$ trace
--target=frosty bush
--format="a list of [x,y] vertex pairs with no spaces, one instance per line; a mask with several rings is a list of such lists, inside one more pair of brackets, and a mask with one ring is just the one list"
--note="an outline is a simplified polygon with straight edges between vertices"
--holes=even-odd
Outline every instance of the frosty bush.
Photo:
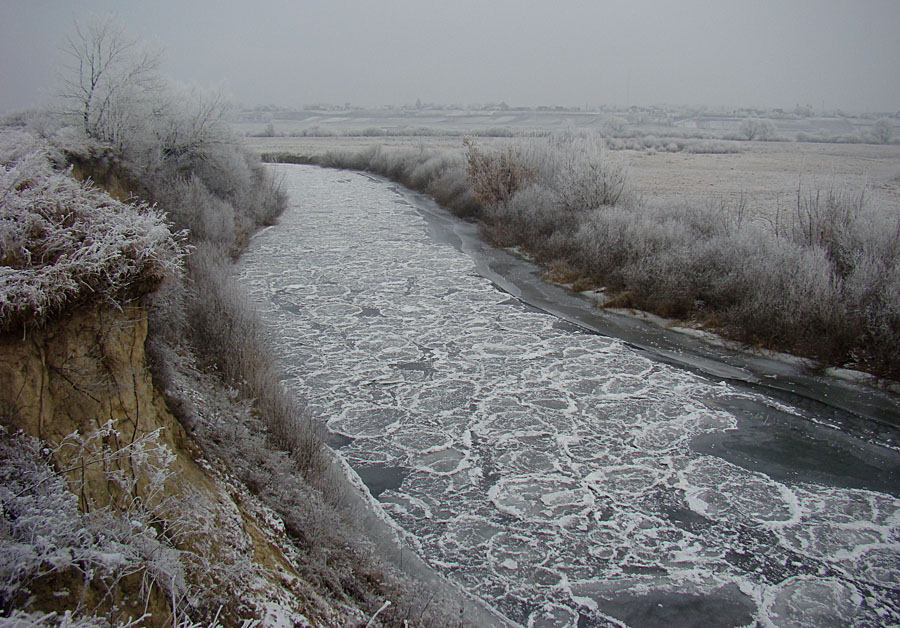
[[588,210],[603,206],[612,206],[622,201],[626,191],[627,169],[607,153],[605,142],[597,135],[583,137],[561,134],[543,141],[535,140],[527,144],[525,151],[526,167],[536,173],[535,183],[551,191],[558,196],[563,208],[569,211]]
[[51,151],[46,145],[20,132],[0,129],[0,311],[0,325],[5,329],[28,320],[39,322],[87,296],[114,302],[151,290],[179,269],[184,251],[180,234],[171,234],[161,211],[144,203],[130,204],[115,200],[89,183],[81,183],[51,165]]
[[175,177],[171,179],[162,179],[154,184],[156,201],[167,210],[168,218],[179,227],[188,231],[193,241],[205,241],[227,251],[231,249],[235,241],[235,210],[231,204],[211,193],[199,177],[193,174],[187,177]]
[[900,303],[897,280],[900,275],[900,221],[867,207],[858,194],[812,194],[772,227],[742,219],[741,211],[687,206],[655,208],[633,207],[595,211],[583,217],[566,245],[552,251],[597,284],[628,292],[628,303],[666,315],[709,323],[734,337],[773,348],[789,349],[829,364],[851,364],[892,378],[900,375]]
[[699,140],[685,143],[682,151],[693,154],[731,154],[740,152],[740,148],[733,142],[710,140]]
[[253,399],[275,445],[292,453],[306,477],[313,478],[322,473],[326,462],[319,430],[303,405],[284,389],[275,356],[264,340],[260,318],[249,301],[232,282],[220,253],[209,247],[199,247],[188,263],[195,286],[187,305],[193,339],[204,357],[216,368],[229,384],[239,388],[248,399]]
[[757,140],[770,140],[775,134],[775,128],[773,123],[769,120],[752,117],[748,117],[742,121],[739,127],[739,131],[742,137],[750,141]]
[[894,133],[893,127],[890,121],[886,118],[879,118],[873,126],[872,133],[872,137],[876,143],[885,144],[891,143]]
[[472,141],[467,139],[463,142],[466,149],[467,173],[470,185],[474,192],[476,200],[484,206],[497,206],[507,203],[517,190],[532,182],[536,174],[527,167],[522,155],[516,148],[509,146],[491,153],[487,153],[479,149]]
[[[169,537],[160,534],[154,526],[165,503],[158,494],[170,474],[167,468],[170,458],[164,446],[159,445],[156,432],[149,434],[122,448],[114,450],[102,444],[109,435],[111,427],[107,426],[85,438],[74,433],[53,450],[35,439],[0,428],[0,527],[0,604],[5,612],[28,605],[28,598],[41,583],[72,582],[78,588],[64,591],[75,603],[71,610],[76,617],[109,613],[113,607],[112,590],[126,577],[135,574],[144,579],[143,588],[149,592],[154,586],[173,600],[181,600],[187,593],[181,552],[175,548]],[[79,509],[75,492],[80,492],[78,486],[68,486],[66,471],[85,468],[106,469],[107,480],[117,486],[125,503],[109,506]],[[151,494],[139,499],[132,494],[139,477],[117,470],[116,460],[125,460],[148,486]],[[65,457],[73,462],[72,468],[57,471],[52,460],[63,449],[74,449]],[[98,596],[87,596],[89,587],[107,594]],[[58,625],[90,625],[65,621]],[[67,573],[76,576],[66,581]]]

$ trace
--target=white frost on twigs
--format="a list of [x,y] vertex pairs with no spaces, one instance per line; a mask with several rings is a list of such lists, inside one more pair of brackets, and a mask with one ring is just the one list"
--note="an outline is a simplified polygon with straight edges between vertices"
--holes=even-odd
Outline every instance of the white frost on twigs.
[[142,203],[127,203],[116,200],[90,183],[80,182],[68,173],[53,168],[51,147],[22,131],[0,130],[0,327],[6,327],[29,318],[41,321],[84,296],[116,302],[130,292],[146,292],[180,269],[184,253],[184,234],[170,232],[161,209]]

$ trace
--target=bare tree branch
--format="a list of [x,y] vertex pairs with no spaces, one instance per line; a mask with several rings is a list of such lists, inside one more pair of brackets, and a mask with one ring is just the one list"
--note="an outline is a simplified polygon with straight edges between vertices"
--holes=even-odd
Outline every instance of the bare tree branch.
[[120,25],[110,17],[101,22],[97,21],[82,25],[76,22],[74,36],[68,40],[65,50],[70,59],[66,75],[62,77],[60,96],[67,104],[63,113],[76,117],[87,137],[115,144],[128,127],[135,124],[139,116],[140,102],[159,89],[161,82],[157,73],[160,54],[129,39]]

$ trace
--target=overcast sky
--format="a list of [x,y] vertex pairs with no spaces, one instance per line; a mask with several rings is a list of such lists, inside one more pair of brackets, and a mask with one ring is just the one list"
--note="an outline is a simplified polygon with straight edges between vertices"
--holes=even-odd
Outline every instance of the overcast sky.
[[694,104],[793,108],[797,104],[834,109],[895,112],[900,110],[900,0],[660,0],[604,1],[455,0],[437,3],[424,0],[257,0],[252,2],[212,0],[0,0],[0,112],[38,105],[52,93],[61,58],[60,50],[76,19],[115,14],[134,38],[156,42],[165,50],[163,73],[175,80],[223,90],[231,99],[250,105],[269,104],[292,107],[315,103],[374,105],[425,102],[469,104],[506,101],[509,105],[603,105]]

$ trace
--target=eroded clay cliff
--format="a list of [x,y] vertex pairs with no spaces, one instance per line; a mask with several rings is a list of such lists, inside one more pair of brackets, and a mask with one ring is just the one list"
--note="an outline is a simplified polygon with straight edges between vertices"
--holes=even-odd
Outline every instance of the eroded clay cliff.
[[186,582],[160,583],[159,564],[133,565],[125,577],[107,578],[99,572],[92,578],[75,568],[39,577],[31,585],[26,610],[63,611],[78,607],[123,621],[144,615],[140,625],[169,626],[180,606],[220,604],[219,622],[238,625],[241,618],[291,616],[301,623],[312,601],[285,553],[284,530],[279,518],[257,501],[221,468],[208,460],[169,411],[162,395],[154,388],[144,352],[148,321],[144,308],[136,304],[122,306],[86,305],[42,328],[23,328],[0,337],[0,406],[5,426],[37,438],[52,455],[56,470],[64,474],[84,513],[103,508],[127,516],[137,507],[152,513],[155,538],[164,537],[182,563],[178,577]]

